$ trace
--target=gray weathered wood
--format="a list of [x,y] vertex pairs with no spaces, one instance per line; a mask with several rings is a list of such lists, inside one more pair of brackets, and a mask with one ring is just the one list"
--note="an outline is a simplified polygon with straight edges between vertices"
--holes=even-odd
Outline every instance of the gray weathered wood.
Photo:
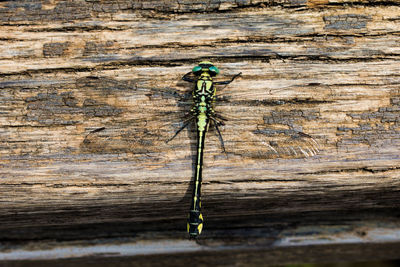
[[309,226],[336,225],[338,231],[361,223],[372,232],[378,224],[391,229],[398,229],[400,172],[400,76],[399,23],[400,6],[397,2],[365,1],[206,1],[184,1],[6,1],[0,3],[0,239],[18,241],[51,239],[66,240],[130,236],[145,232],[144,236],[184,237],[196,136],[189,129],[167,144],[190,107],[190,85],[180,80],[200,60],[211,60],[221,69],[221,81],[241,71],[243,76],[220,91],[216,110],[229,119],[222,131],[228,153],[222,153],[217,135],[211,130],[206,145],[203,196],[205,222],[204,239],[215,240],[246,229],[264,229],[270,238],[278,238],[276,233],[292,225]]

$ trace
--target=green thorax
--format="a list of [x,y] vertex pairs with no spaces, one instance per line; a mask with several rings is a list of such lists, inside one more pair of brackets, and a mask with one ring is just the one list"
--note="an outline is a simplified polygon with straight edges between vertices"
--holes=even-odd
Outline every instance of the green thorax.
[[203,71],[198,78],[195,89],[193,93],[194,104],[194,108],[197,114],[197,125],[198,131],[202,132],[206,130],[206,127],[208,123],[210,111],[212,110],[212,104],[215,94],[215,90],[213,85],[212,78],[208,71]]
[[193,93],[195,103],[197,103],[201,100],[201,96],[205,96],[206,97],[205,102],[210,102],[215,95],[215,87],[214,89],[212,78],[208,71],[203,71],[197,80],[195,89]]

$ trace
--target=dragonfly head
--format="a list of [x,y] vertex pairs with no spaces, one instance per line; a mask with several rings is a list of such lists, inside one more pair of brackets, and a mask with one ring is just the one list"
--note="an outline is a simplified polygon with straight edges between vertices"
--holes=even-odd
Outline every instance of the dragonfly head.
[[210,62],[208,61],[202,61],[196,66],[192,69],[193,74],[197,75],[201,75],[203,73],[207,73],[211,76],[213,77],[219,74],[219,69]]

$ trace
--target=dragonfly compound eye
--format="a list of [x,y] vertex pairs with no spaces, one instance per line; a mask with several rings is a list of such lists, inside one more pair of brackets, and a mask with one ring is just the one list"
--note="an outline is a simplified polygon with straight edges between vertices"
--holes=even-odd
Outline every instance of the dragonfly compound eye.
[[192,70],[193,73],[195,74],[199,73],[202,69],[202,67],[200,66],[195,66]]
[[219,70],[216,66],[213,66],[209,67],[209,70],[212,75],[215,76],[219,74]]

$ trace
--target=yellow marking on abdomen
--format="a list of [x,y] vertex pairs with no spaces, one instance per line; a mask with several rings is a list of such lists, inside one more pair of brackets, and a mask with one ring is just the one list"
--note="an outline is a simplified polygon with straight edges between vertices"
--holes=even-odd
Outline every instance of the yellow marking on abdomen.
[[201,165],[201,154],[203,138],[203,131],[199,131],[199,135],[198,150],[198,157],[196,175],[195,188],[194,193],[195,191],[195,195],[193,201],[193,209],[196,209],[197,193],[199,184],[199,180]]
[[198,131],[200,131],[201,132],[205,130],[207,116],[205,116],[207,115],[203,112],[198,115],[198,123],[197,121]]

